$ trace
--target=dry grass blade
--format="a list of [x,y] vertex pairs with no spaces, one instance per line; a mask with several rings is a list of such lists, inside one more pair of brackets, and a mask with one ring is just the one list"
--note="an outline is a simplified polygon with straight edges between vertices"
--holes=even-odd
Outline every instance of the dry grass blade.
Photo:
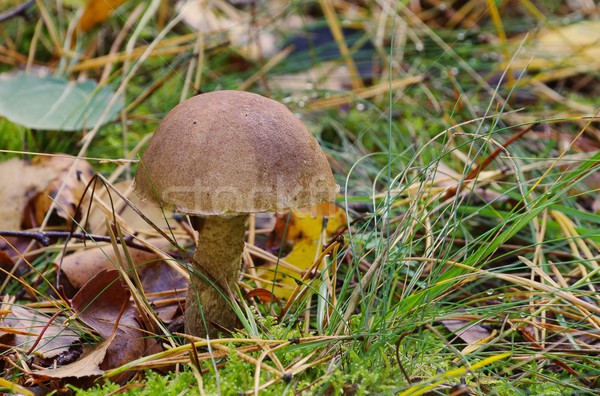
[[307,104],[306,107],[308,110],[312,110],[337,107],[349,104],[358,99],[368,99],[392,91],[397,91],[418,83],[423,80],[423,76],[414,76],[388,82],[384,82],[365,88],[354,89],[346,94],[329,97],[315,100]]
[[[592,266],[595,272],[600,271],[600,266],[597,261],[597,257],[591,251],[590,247],[594,247],[596,250],[600,250],[595,242],[588,238],[582,238],[577,231],[573,222],[564,214],[556,210],[551,210],[550,214],[558,223],[565,237],[568,242],[574,257],[582,257]],[[588,278],[590,276],[583,274],[579,275]]]
[[34,396],[35,394],[27,389],[21,386],[2,378],[0,378],[0,386],[7,389],[9,392],[26,396]]
[[320,0],[320,4],[330,29],[337,45],[342,58],[344,61],[350,73],[352,85],[354,90],[362,89],[364,85],[361,78],[347,45],[336,13],[332,2],[325,0]]
[[[261,365],[264,359],[269,356],[276,365],[279,371],[284,374],[277,379],[282,379],[285,375],[285,369],[277,357],[274,352],[278,350],[286,347],[292,344],[289,342],[278,345],[271,349],[268,345],[263,345],[263,351],[257,360],[254,378],[254,392],[257,396],[260,390],[269,385],[265,384],[261,387],[260,384],[260,377]],[[271,380],[275,382],[275,379]]]
[[[112,44],[108,55],[114,55],[118,50],[118,49],[126,38],[126,36],[132,28],[135,21],[139,19],[143,11],[143,5],[139,4],[131,13],[128,18],[123,27]],[[108,82],[108,79],[112,70],[114,63],[107,63],[104,65],[104,69],[101,76],[99,80],[99,85],[102,85]]]
[[300,275],[305,271],[293,265],[278,257],[273,254],[268,252],[263,249],[254,245],[246,244],[246,250],[251,254],[258,258],[263,259],[270,263],[275,264],[295,272]]
[[[312,366],[318,365],[321,360],[326,361],[334,357],[330,354],[317,362],[306,364],[312,353],[283,370],[275,368],[264,363],[264,359],[255,359],[248,354],[262,351],[268,354],[281,350],[291,345],[302,343],[316,343],[316,345],[348,341],[354,339],[343,336],[339,337],[333,336],[315,336],[295,339],[293,341],[287,340],[274,340],[227,338],[212,340],[193,341],[192,343],[170,348],[158,353],[140,358],[115,369],[106,372],[105,377],[110,378],[129,371],[168,367],[177,364],[187,364],[191,362],[192,356],[191,348],[201,348],[209,346],[215,350],[196,354],[198,361],[211,361],[226,357],[231,354],[235,354],[241,359],[263,370],[269,371],[281,379],[285,373],[296,374]],[[184,334],[178,334],[187,339],[196,340],[198,339]]]
[[40,0],[36,0],[36,4],[40,11],[43,20],[49,33],[53,43],[55,52],[57,54],[61,54],[63,51],[63,47],[61,44],[60,36],[54,23],[49,11],[44,3]]
[[[540,282],[524,278],[516,275],[499,273],[487,270],[477,268],[460,263],[451,261],[443,261],[445,264],[468,270],[475,274],[485,275],[486,277],[495,278],[519,285],[528,287],[535,290],[546,292],[556,297],[564,300],[572,304],[583,311],[596,325],[600,326],[600,318],[590,314],[600,315],[600,306],[589,303],[579,298],[572,293],[558,288],[554,286],[544,284]],[[421,257],[411,257],[406,260],[410,260],[441,263],[441,259]]]
[[138,47],[129,52],[116,52],[83,61],[73,66],[73,71],[77,72],[93,70],[120,62],[138,60],[143,57],[150,57],[164,56],[168,54],[178,54],[184,52],[193,48],[193,41],[197,38],[196,34],[192,33],[160,41],[155,41],[150,44]]
[[262,78],[272,69],[285,59],[291,52],[293,48],[291,47],[287,47],[281,51],[270,58],[268,62],[263,65],[260,70],[259,70],[251,76],[238,87],[238,89],[243,91],[247,90],[258,81]]

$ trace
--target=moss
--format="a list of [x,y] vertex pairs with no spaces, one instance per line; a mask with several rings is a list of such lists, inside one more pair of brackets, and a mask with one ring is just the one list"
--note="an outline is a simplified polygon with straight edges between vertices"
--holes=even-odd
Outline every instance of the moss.
[[195,379],[190,370],[185,370],[181,372],[164,375],[150,371],[146,372],[142,381],[132,381],[122,388],[120,385],[110,382],[85,390],[72,388],[77,396],[103,396],[112,392],[117,392],[122,395],[141,396],[152,396],[156,395],[167,396],[175,396],[183,394],[191,396],[200,394]]

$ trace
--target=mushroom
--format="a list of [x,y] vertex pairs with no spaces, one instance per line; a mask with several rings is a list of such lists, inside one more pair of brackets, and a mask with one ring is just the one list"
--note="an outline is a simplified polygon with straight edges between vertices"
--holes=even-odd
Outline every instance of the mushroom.
[[233,330],[239,321],[230,301],[239,279],[248,213],[276,211],[302,207],[333,200],[338,191],[327,159],[316,140],[299,120],[283,104],[256,94],[237,91],[216,91],[195,96],[181,103],[169,112],[160,124],[142,157],[135,179],[135,190],[143,200],[155,202],[167,209],[189,215],[191,224],[198,232],[197,244],[190,269],[190,281],[185,309],[185,329],[188,334],[215,337],[221,329]]

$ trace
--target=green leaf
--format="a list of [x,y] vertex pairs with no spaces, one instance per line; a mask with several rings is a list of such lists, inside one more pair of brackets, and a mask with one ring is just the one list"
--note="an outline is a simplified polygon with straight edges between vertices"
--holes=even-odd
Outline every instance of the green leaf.
[[[90,80],[77,82],[51,76],[41,77],[24,73],[0,77],[0,115],[17,124],[36,129],[74,131],[96,126],[105,110],[109,105],[115,93],[107,87],[99,88],[95,82]],[[106,117],[102,121],[102,125],[115,119],[123,106],[123,98],[118,98],[111,107]]]

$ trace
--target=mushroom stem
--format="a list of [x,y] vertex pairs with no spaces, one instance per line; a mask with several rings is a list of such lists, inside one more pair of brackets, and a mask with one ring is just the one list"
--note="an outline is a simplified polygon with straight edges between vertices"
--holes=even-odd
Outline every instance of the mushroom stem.
[[239,280],[241,265],[241,257],[243,252],[247,215],[239,215],[228,217],[221,216],[191,217],[192,225],[198,232],[198,238],[196,250],[193,259],[193,266],[190,276],[190,282],[186,301],[185,324],[187,334],[203,337],[216,337],[221,329],[234,329],[238,323],[237,314],[233,311],[229,299]]

